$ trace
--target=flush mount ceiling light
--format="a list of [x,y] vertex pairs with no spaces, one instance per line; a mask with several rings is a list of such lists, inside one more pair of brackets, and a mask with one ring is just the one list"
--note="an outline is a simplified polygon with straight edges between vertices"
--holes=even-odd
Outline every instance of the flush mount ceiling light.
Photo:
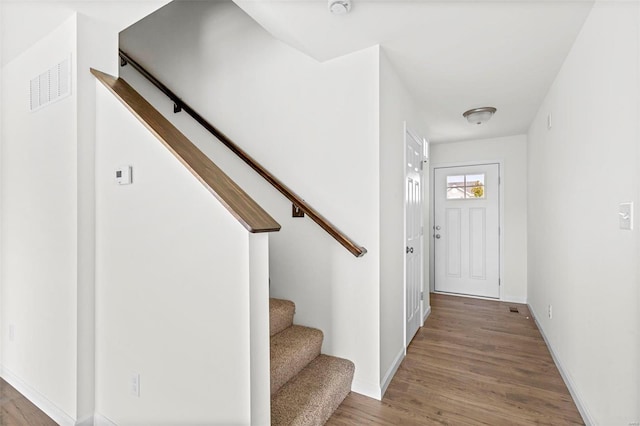
[[350,11],[351,7],[351,0],[328,0],[328,6],[331,13],[335,15],[342,15],[346,14]]
[[469,110],[463,113],[463,117],[465,117],[469,123],[479,125],[489,120],[493,116],[497,109],[493,107],[480,107],[482,108],[477,108]]

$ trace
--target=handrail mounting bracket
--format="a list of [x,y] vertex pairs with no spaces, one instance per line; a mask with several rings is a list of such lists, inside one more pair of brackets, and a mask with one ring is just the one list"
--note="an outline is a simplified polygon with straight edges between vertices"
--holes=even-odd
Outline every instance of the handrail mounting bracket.
[[295,204],[292,204],[292,217],[301,218],[305,217],[305,213],[304,212],[300,207]]

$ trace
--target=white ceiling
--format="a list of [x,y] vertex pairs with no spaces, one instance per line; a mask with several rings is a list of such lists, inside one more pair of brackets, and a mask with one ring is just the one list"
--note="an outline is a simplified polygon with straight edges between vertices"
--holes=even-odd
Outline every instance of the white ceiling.
[[[327,0],[233,0],[244,10],[277,38],[319,60],[323,61],[379,44],[415,98],[425,119],[419,124],[432,142],[442,142],[486,138],[526,133],[535,114],[593,5],[593,1],[526,1],[514,0],[506,1],[354,0],[351,13],[335,17],[327,11]],[[462,115],[465,110],[482,106],[494,106],[499,110],[489,122],[480,126],[468,124]]]
[[[352,11],[347,15],[333,16],[328,11],[326,0],[233,0],[276,37],[320,61],[324,61],[379,44],[415,98],[424,119],[418,125],[432,142],[440,142],[486,138],[526,133],[537,110],[592,6],[593,0],[556,1],[552,0],[455,1],[411,0],[353,0]],[[0,62],[4,65],[65,20],[74,11],[94,17],[123,29],[165,4],[169,0],[0,0]],[[492,105],[499,110],[488,123],[478,126],[468,124],[461,115],[466,109]]]

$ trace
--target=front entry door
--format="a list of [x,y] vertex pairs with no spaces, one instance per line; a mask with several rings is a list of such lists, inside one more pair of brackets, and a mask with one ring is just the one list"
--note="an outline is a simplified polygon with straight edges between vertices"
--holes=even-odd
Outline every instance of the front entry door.
[[500,221],[499,178],[500,171],[498,163],[457,167],[434,168],[434,247],[435,291],[495,298],[500,298],[500,270],[499,225]]

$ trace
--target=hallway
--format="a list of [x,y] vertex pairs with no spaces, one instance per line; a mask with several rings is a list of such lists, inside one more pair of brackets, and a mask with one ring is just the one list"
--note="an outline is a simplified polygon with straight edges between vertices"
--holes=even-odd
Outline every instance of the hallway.
[[[381,402],[351,393],[329,421],[328,425],[352,425],[365,424],[388,425],[429,425],[433,424],[476,425],[584,424],[570,395],[531,316],[526,305],[458,297],[439,294],[431,294],[432,313],[411,344],[404,360]],[[518,313],[511,313],[509,307],[518,307]]]

